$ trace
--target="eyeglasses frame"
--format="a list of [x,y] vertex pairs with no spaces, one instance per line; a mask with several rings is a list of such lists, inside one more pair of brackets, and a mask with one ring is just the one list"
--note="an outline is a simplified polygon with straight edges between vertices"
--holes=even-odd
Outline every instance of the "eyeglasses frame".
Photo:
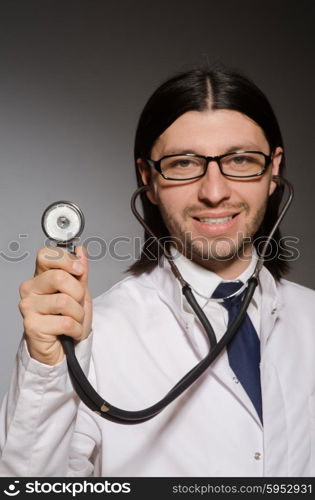
[[[145,161],[160,174],[163,178],[167,180],[178,181],[178,182],[196,179],[203,177],[206,173],[210,162],[215,161],[220,169],[221,174],[225,177],[229,177],[242,179],[258,177],[263,175],[271,163],[273,158],[272,153],[268,155],[260,151],[236,151],[234,152],[226,153],[221,155],[213,156],[205,156],[193,153],[176,154],[166,155],[158,160],[153,160],[149,158],[146,158]],[[206,160],[206,166],[203,173],[200,175],[188,178],[182,179],[168,177],[163,174],[161,167],[161,161],[167,158],[176,157],[178,156],[184,156],[196,158],[201,158]],[[262,155],[265,159],[265,165],[261,171],[256,174],[253,174],[245,176],[234,175],[230,174],[226,174],[222,171],[222,167],[220,163],[221,159],[228,156],[235,154],[243,154],[246,153],[254,153]]]

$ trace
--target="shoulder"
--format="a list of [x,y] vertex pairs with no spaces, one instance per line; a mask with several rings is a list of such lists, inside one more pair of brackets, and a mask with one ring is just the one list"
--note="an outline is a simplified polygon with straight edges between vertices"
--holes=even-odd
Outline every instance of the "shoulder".
[[302,311],[307,311],[313,315],[315,314],[315,291],[312,289],[294,282],[285,279],[281,279],[278,284],[278,289],[281,294],[284,305],[288,308],[292,308],[292,313]]
[[279,287],[283,293],[295,296],[301,296],[305,299],[308,300],[312,300],[314,305],[315,297],[315,290],[291,281],[285,279],[281,279],[279,282]]

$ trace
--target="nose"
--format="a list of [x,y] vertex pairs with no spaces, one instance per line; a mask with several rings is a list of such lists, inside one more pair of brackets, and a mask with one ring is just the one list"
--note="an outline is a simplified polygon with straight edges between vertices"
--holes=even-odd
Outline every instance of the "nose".
[[231,194],[231,186],[227,178],[222,175],[218,163],[214,160],[209,160],[208,167],[206,173],[200,180],[198,196],[200,200],[209,205],[214,206],[229,198]]

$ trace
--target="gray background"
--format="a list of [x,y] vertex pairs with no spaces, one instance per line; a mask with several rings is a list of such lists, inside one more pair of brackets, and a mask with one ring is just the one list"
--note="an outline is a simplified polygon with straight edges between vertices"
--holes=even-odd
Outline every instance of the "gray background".
[[[64,0],[0,0],[0,154],[1,176],[0,188],[1,240],[0,264],[1,278],[1,324],[0,399],[7,388],[15,354],[22,331],[22,321],[17,306],[19,298],[18,290],[20,282],[33,276],[35,253],[45,242],[40,225],[41,214],[48,204],[61,199],[69,199],[79,204],[85,214],[87,223],[83,238],[102,238],[107,245],[116,237],[139,237],[143,232],[129,211],[129,199],[135,187],[132,153],[134,134],[139,114],[148,97],[157,86],[174,72],[207,63],[221,63],[241,69],[261,87],[269,98],[278,117],[285,141],[288,168],[287,177],[294,183],[296,191],[294,204],[283,225],[284,233],[299,238],[300,258],[295,262],[288,278],[315,289],[314,258],[314,120],[314,0],[234,0],[217,1],[209,0],[152,1]],[[94,259],[91,263],[90,282],[92,295],[96,296],[118,280],[135,255],[132,244],[122,243],[116,248],[120,255],[132,254],[130,259],[119,261],[108,254],[101,259],[105,246],[94,242],[88,245]]]

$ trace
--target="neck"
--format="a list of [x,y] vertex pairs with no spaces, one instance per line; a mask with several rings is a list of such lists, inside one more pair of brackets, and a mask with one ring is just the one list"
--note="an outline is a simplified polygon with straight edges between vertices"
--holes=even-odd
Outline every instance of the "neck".
[[202,258],[198,255],[192,255],[192,260],[199,265],[215,273],[223,279],[226,280],[231,280],[235,279],[244,272],[251,262],[252,258],[253,246],[249,245],[245,247],[241,255],[237,255],[236,257],[223,259],[214,258],[206,259]]

